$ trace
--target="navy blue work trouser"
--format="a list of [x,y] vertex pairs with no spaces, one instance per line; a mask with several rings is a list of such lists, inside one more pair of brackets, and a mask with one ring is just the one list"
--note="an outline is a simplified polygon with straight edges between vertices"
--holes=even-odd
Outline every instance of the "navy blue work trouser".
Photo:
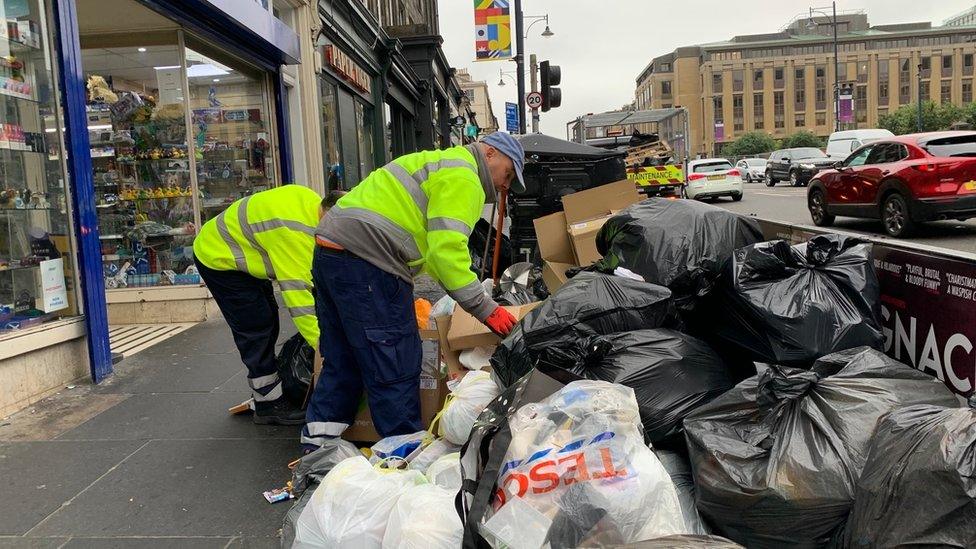
[[324,361],[322,371],[308,407],[302,443],[320,446],[327,437],[339,436],[355,419],[364,388],[374,426],[381,437],[412,433],[422,430],[419,396],[422,350],[414,308],[413,288],[411,284],[349,253],[318,246],[314,254],[312,272],[316,296],[316,310],[320,332],[320,350]]
[[283,396],[276,365],[275,347],[279,332],[278,306],[271,281],[257,278],[239,271],[219,271],[208,268],[199,261],[195,261],[199,273],[207,286],[231,331],[242,361],[248,370],[248,382],[252,390],[252,396],[257,401],[273,401]]

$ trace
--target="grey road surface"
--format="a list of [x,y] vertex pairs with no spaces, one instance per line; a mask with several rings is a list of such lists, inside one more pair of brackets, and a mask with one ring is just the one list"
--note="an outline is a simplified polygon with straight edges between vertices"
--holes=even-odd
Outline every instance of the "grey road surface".
[[[744,196],[741,202],[733,202],[728,199],[719,199],[714,204],[735,212],[785,222],[812,225],[809,213],[806,206],[806,188],[793,188],[780,185],[770,188],[760,184],[746,184]],[[976,254],[976,219],[964,222],[952,221],[935,222],[922,225],[917,234],[906,240],[932,246],[946,248]],[[848,218],[838,218],[834,226],[845,231],[862,233],[887,238],[879,221]]]

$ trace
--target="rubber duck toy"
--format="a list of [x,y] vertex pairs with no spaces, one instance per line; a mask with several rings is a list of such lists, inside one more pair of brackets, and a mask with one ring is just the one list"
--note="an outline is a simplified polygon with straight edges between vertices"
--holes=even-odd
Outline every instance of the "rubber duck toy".
[[163,188],[160,187],[155,189],[153,193],[153,198],[161,199],[166,197],[165,193],[163,189]]

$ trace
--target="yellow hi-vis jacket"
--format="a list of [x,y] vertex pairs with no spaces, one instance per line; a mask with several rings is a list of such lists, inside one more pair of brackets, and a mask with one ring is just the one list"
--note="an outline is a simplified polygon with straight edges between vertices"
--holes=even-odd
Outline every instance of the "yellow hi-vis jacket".
[[471,148],[459,146],[443,150],[417,152],[400,157],[373,172],[338,201],[318,226],[317,235],[342,246],[377,267],[407,280],[423,271],[429,273],[463,309],[482,321],[497,307],[478,280],[471,266],[471,257],[468,247],[469,236],[481,216],[488,192],[494,193],[489,174],[480,174],[478,160]]
[[220,271],[239,271],[261,279],[277,280],[289,313],[301,334],[313,348],[318,349],[319,331],[315,313],[311,273],[312,258],[315,245],[314,232],[319,220],[320,195],[307,187],[291,184],[257,193],[234,202],[224,211],[204,224],[194,241],[193,248],[195,257],[208,268]]

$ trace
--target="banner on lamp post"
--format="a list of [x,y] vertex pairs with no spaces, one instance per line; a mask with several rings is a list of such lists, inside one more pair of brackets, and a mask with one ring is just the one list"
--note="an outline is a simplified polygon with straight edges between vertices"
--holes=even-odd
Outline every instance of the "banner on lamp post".
[[493,61],[510,59],[513,55],[512,48],[511,17],[509,0],[474,0],[475,29],[476,39],[476,61]]
[[724,122],[717,122],[714,126],[714,131],[715,141],[718,142],[724,141],[725,136],[724,129]]
[[839,119],[841,123],[850,123],[854,122],[854,108],[853,91],[850,87],[840,89],[838,97],[838,107]]

